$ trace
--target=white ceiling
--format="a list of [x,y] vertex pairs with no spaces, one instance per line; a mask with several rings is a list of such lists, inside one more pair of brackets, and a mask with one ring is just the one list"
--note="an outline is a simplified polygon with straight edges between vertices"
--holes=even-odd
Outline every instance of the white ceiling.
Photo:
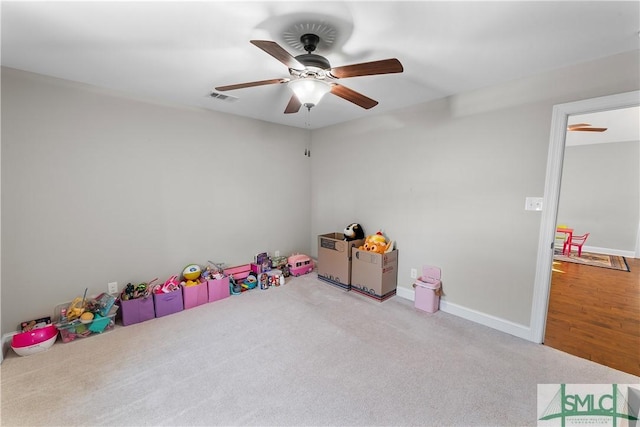
[[[640,48],[640,1],[586,1],[580,2],[549,1],[527,2],[512,1],[472,2],[447,1],[265,2],[204,1],[200,2],[52,2],[1,1],[1,65],[89,84],[160,102],[209,109],[297,127],[317,128],[405,107],[562,67]],[[238,98],[235,102],[225,102],[207,97],[213,87],[259,80],[290,77],[283,64],[248,42],[252,39],[274,40],[294,56],[301,54],[288,44],[283,35],[297,24],[328,26],[336,28],[334,44],[328,49],[321,44],[316,52],[336,66],[396,57],[403,63],[405,73],[340,79],[340,83],[378,101],[379,105],[368,111],[329,93],[309,114],[303,107],[298,114],[282,114],[291,95],[285,84],[255,87],[225,92]]]

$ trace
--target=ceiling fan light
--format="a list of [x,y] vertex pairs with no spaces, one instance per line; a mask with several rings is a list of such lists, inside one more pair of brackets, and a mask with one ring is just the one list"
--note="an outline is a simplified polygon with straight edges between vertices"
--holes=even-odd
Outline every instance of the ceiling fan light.
[[301,104],[309,108],[313,107],[319,103],[323,96],[331,90],[330,86],[327,82],[313,78],[303,78],[299,79],[293,80],[288,83],[289,87],[295,95]]

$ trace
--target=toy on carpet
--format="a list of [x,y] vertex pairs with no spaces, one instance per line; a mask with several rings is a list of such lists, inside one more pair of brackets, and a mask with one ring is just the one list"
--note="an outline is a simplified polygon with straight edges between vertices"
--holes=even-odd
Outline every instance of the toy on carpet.
[[21,356],[26,356],[47,350],[55,343],[57,337],[58,331],[55,325],[51,323],[48,323],[41,327],[35,327],[28,331],[14,333],[12,337],[11,346],[16,353]]
[[231,274],[229,277],[229,279],[230,293],[233,295],[237,295],[241,294],[242,290],[242,289],[241,285],[236,282],[236,281]]
[[394,242],[392,241],[387,242],[387,240],[381,231],[379,231],[375,234],[366,237],[364,245],[360,246],[358,249],[381,254],[392,251],[393,249]]
[[314,268],[314,263],[312,259],[308,256],[303,254],[295,254],[288,257],[288,265],[290,274],[294,276],[298,276],[302,274],[306,274],[312,272]]
[[253,273],[250,273],[245,279],[241,285],[242,291],[244,291],[256,288],[258,284],[258,280],[257,276]]
[[269,288],[270,286],[269,275],[268,277],[267,273],[261,273],[259,280],[259,283],[260,289],[264,290]]
[[356,223],[352,223],[345,227],[344,232],[345,239],[343,240],[349,241],[363,239],[365,235],[364,231],[360,224]]

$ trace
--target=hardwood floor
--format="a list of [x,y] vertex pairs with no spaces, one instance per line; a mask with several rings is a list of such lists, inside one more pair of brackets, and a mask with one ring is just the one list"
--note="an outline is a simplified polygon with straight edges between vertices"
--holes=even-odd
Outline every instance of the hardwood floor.
[[631,272],[618,271],[609,269],[562,262],[554,262],[544,344],[562,351],[626,372],[640,376],[640,259],[626,258]]

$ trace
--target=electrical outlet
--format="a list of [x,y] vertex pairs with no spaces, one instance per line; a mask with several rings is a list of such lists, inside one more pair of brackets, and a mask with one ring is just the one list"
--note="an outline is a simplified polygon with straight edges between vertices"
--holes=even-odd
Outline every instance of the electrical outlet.
[[280,255],[280,251],[276,250],[274,253],[275,258],[276,257],[279,257]]
[[410,274],[412,279],[416,279],[417,277],[417,269],[413,268],[412,267]]
[[525,202],[525,210],[530,211],[542,211],[543,207],[543,198],[541,197],[526,197]]
[[109,282],[108,285],[108,293],[111,294],[117,294],[118,292],[118,283],[116,282]]

